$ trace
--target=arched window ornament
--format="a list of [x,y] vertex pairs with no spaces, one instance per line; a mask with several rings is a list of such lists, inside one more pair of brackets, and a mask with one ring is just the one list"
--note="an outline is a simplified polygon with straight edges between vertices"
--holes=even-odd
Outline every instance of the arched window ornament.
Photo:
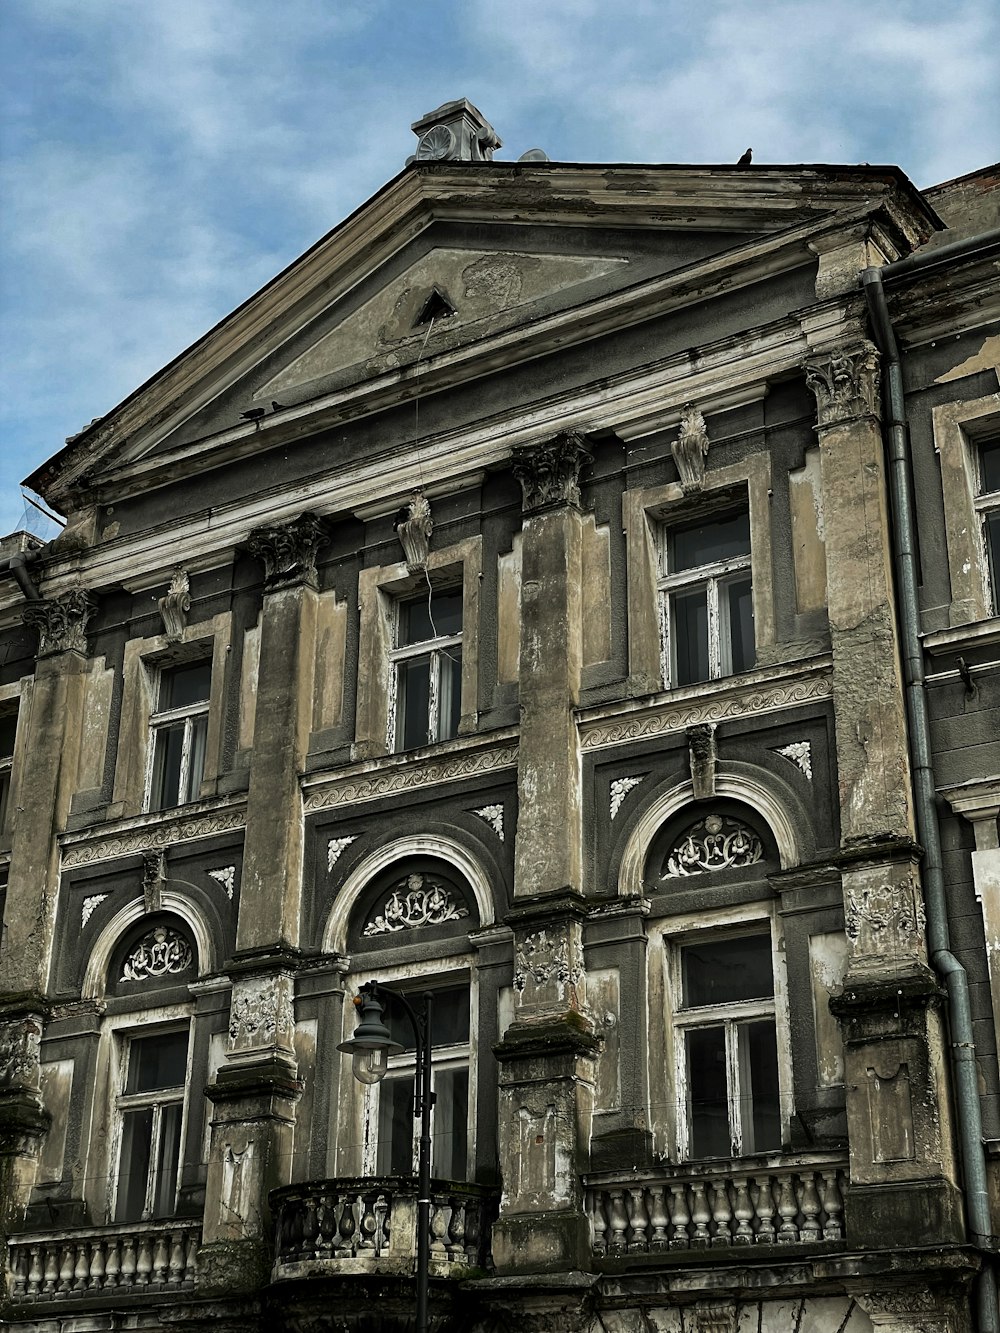
[[434,926],[468,916],[469,912],[465,905],[456,902],[447,888],[421,873],[412,873],[394,887],[381,909],[365,926],[363,932],[364,936],[374,936],[427,926]]
[[168,926],[159,925],[147,932],[124,961],[121,981],[138,981],[182,973],[192,966],[194,957],[191,945],[184,935]]
[[747,867],[764,859],[764,850],[761,840],[753,830],[738,820],[716,814],[709,814],[704,819],[689,827],[671,849],[665,861],[664,878],[687,876],[716,871]]

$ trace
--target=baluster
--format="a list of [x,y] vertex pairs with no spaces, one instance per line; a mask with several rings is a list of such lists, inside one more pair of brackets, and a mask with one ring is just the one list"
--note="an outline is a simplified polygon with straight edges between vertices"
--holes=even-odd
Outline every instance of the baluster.
[[612,1189],[608,1191],[609,1201],[608,1221],[612,1232],[609,1244],[609,1252],[613,1254],[623,1254],[626,1250],[626,1234],[628,1226],[628,1218],[624,1203],[622,1189]]
[[439,1200],[432,1200],[430,1229],[431,1239],[430,1253],[433,1259],[447,1259],[448,1255],[444,1240],[447,1230],[446,1205]]
[[754,1216],[754,1208],[750,1195],[747,1178],[741,1177],[734,1180],[735,1195],[734,1214],[737,1223],[734,1238],[734,1244],[751,1244],[754,1238],[751,1222]]
[[774,1204],[771,1186],[771,1179],[768,1175],[757,1179],[758,1190],[756,1202],[756,1212],[758,1224],[755,1242],[771,1244],[775,1243],[776,1237],[774,1221]]
[[810,1172],[800,1177],[802,1184],[801,1211],[803,1215],[803,1220],[801,1228],[801,1239],[805,1242],[814,1242],[819,1240],[821,1236],[819,1217],[821,1206],[816,1184],[816,1173]]
[[120,1249],[119,1238],[109,1238],[105,1268],[105,1288],[114,1289],[119,1283],[121,1267]]
[[480,1248],[481,1222],[483,1205],[481,1201],[469,1201],[466,1206],[465,1221],[465,1245],[467,1260],[471,1266],[480,1266]]
[[24,1246],[17,1246],[13,1251],[11,1267],[12,1277],[12,1297],[15,1301],[24,1295],[28,1284],[29,1252]]
[[607,1229],[607,1223],[604,1212],[604,1197],[601,1191],[594,1189],[588,1191],[588,1211],[591,1221],[594,1254],[600,1256],[606,1253],[607,1247],[606,1233]]
[[320,1255],[328,1257],[332,1254],[337,1232],[336,1215],[333,1199],[325,1194],[320,1201],[320,1205],[318,1213],[319,1237],[317,1244],[317,1250]]
[[37,1295],[40,1289],[40,1285],[44,1277],[43,1249],[37,1244],[32,1244],[27,1267],[27,1277],[26,1294],[31,1295]]
[[464,1201],[459,1198],[454,1198],[450,1200],[452,1210],[448,1230],[448,1243],[449,1255],[453,1261],[465,1261],[465,1230],[466,1226]]
[[631,1235],[627,1247],[630,1252],[648,1252],[648,1236],[649,1218],[644,1196],[644,1191],[641,1187],[628,1189],[630,1203],[628,1209],[630,1217]]
[[316,1259],[316,1238],[319,1234],[319,1220],[316,1214],[316,1201],[315,1196],[311,1195],[305,1201],[305,1210],[302,1216],[302,1256],[307,1259]]
[[62,1260],[60,1267],[59,1276],[58,1291],[65,1292],[72,1290],[75,1265],[75,1249],[68,1243],[63,1243]]
[[148,1234],[144,1233],[138,1237],[135,1282],[137,1286],[148,1286],[153,1266],[152,1246]]
[[135,1240],[134,1236],[126,1236],[123,1242],[123,1250],[121,1266],[121,1286],[131,1288],[134,1284],[137,1266]]
[[90,1268],[89,1259],[89,1245],[84,1241],[77,1244],[75,1252],[75,1262],[73,1270],[73,1291],[87,1291]]
[[153,1246],[153,1262],[152,1281],[154,1285],[161,1286],[166,1282],[168,1272],[169,1254],[168,1237],[167,1233],[160,1233],[155,1239]]
[[105,1274],[105,1246],[103,1240],[98,1239],[92,1244],[89,1278],[89,1289],[95,1291],[99,1290],[104,1286]]
[[705,1182],[700,1181],[693,1184],[692,1189],[693,1196],[692,1201],[691,1215],[694,1226],[694,1232],[691,1239],[692,1246],[702,1247],[710,1245],[710,1239],[708,1225],[711,1218],[711,1213],[708,1203]]
[[727,1182],[723,1179],[718,1179],[713,1186],[712,1219],[712,1238],[711,1242],[713,1246],[728,1246],[732,1244],[731,1223],[733,1214],[729,1198]]
[[198,1267],[197,1262],[197,1255],[199,1244],[200,1234],[198,1230],[194,1229],[188,1233],[184,1277],[184,1287],[192,1287],[196,1284]]
[[44,1252],[44,1294],[52,1294],[56,1291],[59,1278],[59,1250],[56,1244],[46,1245]]
[[778,1210],[782,1220],[778,1231],[778,1243],[793,1243],[799,1240],[799,1235],[796,1220],[799,1211],[795,1193],[793,1177],[789,1175],[780,1179],[780,1190],[778,1198]]
[[184,1236],[182,1231],[178,1230],[171,1233],[170,1240],[169,1273],[169,1281],[172,1286],[178,1286],[183,1278],[185,1253],[184,1252]]
[[671,1234],[670,1247],[675,1249],[682,1248],[688,1248],[691,1244],[687,1225],[690,1221],[690,1214],[687,1201],[687,1184],[671,1182],[669,1186],[671,1195],[670,1206],[672,1230]]
[[348,1251],[352,1257],[355,1253],[353,1239],[356,1232],[356,1221],[354,1211],[355,1199],[347,1196],[344,1200],[339,1222],[339,1248]]
[[370,1193],[362,1196],[361,1215],[359,1225],[358,1251],[374,1249],[374,1235],[377,1225],[377,1221],[374,1214],[373,1204],[376,1196]]
[[836,1170],[822,1173],[826,1185],[823,1194],[823,1205],[826,1215],[826,1221],[823,1228],[824,1239],[828,1241],[842,1240],[844,1234],[842,1221],[843,1203]]
[[390,1230],[391,1196],[380,1192],[375,1204],[375,1212],[377,1224],[375,1248],[377,1256],[388,1249],[390,1241]]
[[668,1228],[669,1218],[665,1198],[666,1191],[662,1185],[650,1186],[650,1192],[652,1203],[650,1210],[650,1219],[653,1229],[649,1247],[652,1252],[668,1248]]

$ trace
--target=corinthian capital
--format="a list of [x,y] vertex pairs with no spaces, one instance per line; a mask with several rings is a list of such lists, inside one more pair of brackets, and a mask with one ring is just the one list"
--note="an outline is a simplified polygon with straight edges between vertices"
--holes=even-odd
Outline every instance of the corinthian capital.
[[270,590],[306,583],[314,583],[316,578],[316,557],[318,549],[328,541],[326,527],[316,515],[307,512],[286,524],[267,526],[252,530],[248,539],[248,549],[265,566],[265,587]]
[[823,357],[815,358],[805,365],[806,384],[817,398],[819,427],[834,426],[861,416],[877,416],[879,412],[879,354],[872,344],[865,342],[853,346],[837,348]]
[[564,432],[541,444],[517,447],[513,452],[512,469],[522,488],[523,498],[523,509],[525,513],[555,505],[580,503],[579,478],[582,466],[593,459],[585,444],[583,436],[577,432]]
[[23,623],[38,632],[38,658],[70,650],[86,653],[86,625],[96,605],[93,597],[84,588],[75,588],[55,598],[28,603],[22,613]]

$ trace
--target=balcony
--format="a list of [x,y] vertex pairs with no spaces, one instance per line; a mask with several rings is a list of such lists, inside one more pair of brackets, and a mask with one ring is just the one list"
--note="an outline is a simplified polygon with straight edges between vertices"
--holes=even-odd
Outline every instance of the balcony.
[[201,1223],[168,1221],[17,1235],[8,1242],[8,1298],[16,1305],[126,1296],[141,1293],[143,1297],[194,1289],[197,1282],[196,1256],[201,1240]]
[[[414,1270],[417,1248],[417,1182],[409,1177],[379,1177],[320,1181],[280,1188],[270,1195],[275,1222],[276,1254],[272,1275],[274,1281],[317,1276],[368,1274],[410,1276]],[[470,1184],[433,1182],[429,1229],[431,1277],[467,1277],[470,1271],[490,1268],[490,1224],[495,1213],[498,1191]]]
[[834,1245],[845,1240],[843,1213],[848,1174],[844,1157],[812,1154],[806,1159],[784,1157],[737,1165],[731,1162],[666,1167],[654,1172],[637,1172],[626,1179],[606,1173],[588,1176],[586,1197],[595,1259],[613,1259],[640,1254],[747,1245]]

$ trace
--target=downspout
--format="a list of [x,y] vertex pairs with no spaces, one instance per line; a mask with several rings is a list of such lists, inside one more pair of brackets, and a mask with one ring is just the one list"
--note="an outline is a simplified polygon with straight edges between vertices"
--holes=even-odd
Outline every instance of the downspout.
[[[899,603],[916,820],[919,839],[924,849],[923,884],[930,962],[943,979],[948,995],[952,1056],[968,1230],[971,1242],[985,1258],[976,1283],[977,1333],[1000,1333],[1000,1314],[994,1270],[986,1164],[967,973],[951,951],[930,736],[929,715],[920,631],[914,515],[912,505],[905,405],[900,357],[886,302],[882,270],[870,266],[861,275],[875,339],[883,358],[885,415],[884,436],[888,456],[893,513],[891,528],[899,590]],[[924,267],[917,260],[926,259],[928,268],[939,257],[933,252],[900,262],[899,271]],[[966,254],[988,242],[985,236],[958,243]]]
[[31,602],[42,600],[41,595],[27,568],[28,556],[21,551],[11,556],[8,563],[8,568],[13,575],[27,601]]

